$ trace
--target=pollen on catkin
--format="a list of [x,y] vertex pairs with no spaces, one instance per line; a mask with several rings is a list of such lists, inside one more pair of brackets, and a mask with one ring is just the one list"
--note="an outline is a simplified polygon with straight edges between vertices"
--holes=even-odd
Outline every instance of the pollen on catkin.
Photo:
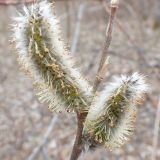
[[14,19],[14,25],[13,29],[14,33],[13,37],[15,42],[15,47],[18,53],[19,59],[20,64],[28,71],[33,78],[34,84],[35,89],[36,87],[37,94],[41,102],[48,102],[49,108],[53,111],[61,111],[65,109],[70,111],[83,110],[87,110],[90,103],[90,99],[92,98],[92,88],[88,82],[88,81],[84,79],[81,73],[76,69],[72,58],[70,57],[69,52],[63,41],[61,37],[61,33],[58,21],[54,13],[54,9],[51,3],[46,2],[48,1],[44,1],[42,2],[33,4],[33,5],[27,8],[25,6],[23,13],[19,13],[18,17]]
[[92,137],[98,142],[105,145],[105,146],[111,150],[115,150],[114,149],[119,147],[125,143],[133,132],[135,125],[134,123],[136,118],[137,108],[136,110],[136,105],[139,101],[143,99],[144,94],[147,90],[148,88],[145,82],[145,78],[141,75],[137,73],[135,73],[130,76],[121,76],[121,78],[115,78],[115,79],[111,84],[107,85],[106,86],[104,90],[96,95],[88,113],[85,124],[85,129],[91,137]]

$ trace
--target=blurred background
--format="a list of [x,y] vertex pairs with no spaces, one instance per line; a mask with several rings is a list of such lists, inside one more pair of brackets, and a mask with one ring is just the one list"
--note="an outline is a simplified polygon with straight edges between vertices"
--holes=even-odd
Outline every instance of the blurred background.
[[[76,129],[76,118],[74,114],[61,113],[57,115],[49,112],[46,104],[40,104],[34,94],[31,81],[20,68],[17,62],[16,57],[9,40],[11,40],[11,18],[17,15],[17,11],[21,11],[23,5],[30,5],[33,0],[0,0],[0,160],[67,160],[70,155],[74,141]],[[152,89],[148,93],[144,104],[139,107],[139,113],[137,117],[136,130],[129,143],[123,147],[111,153],[106,148],[98,148],[93,152],[83,153],[81,159],[84,160],[156,160],[160,159],[160,138],[158,138],[160,131],[158,133],[159,126],[158,122],[160,119],[160,0],[124,0],[120,2],[114,27],[112,43],[109,50],[110,62],[107,74],[105,81],[110,81],[113,75],[130,74],[137,71],[147,76],[147,80]],[[60,22],[65,41],[76,60],[78,66],[89,81],[93,84],[102,51],[109,14],[109,0],[56,0],[56,12]]]

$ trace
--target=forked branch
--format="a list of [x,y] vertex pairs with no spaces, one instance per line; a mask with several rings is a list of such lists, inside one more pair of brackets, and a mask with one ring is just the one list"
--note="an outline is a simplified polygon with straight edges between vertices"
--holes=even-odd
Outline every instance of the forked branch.
[[[107,69],[108,62],[107,55],[108,49],[110,45],[112,39],[112,35],[113,25],[114,19],[117,11],[118,5],[118,0],[111,0],[111,7],[109,21],[106,33],[106,37],[102,54],[101,60],[99,66],[99,67],[96,78],[94,85],[94,91],[95,93],[99,85],[104,77],[105,73]],[[79,157],[82,151],[83,147],[82,140],[83,136],[82,134],[84,126],[84,122],[87,115],[86,113],[77,113],[77,117],[78,125],[76,138],[72,152],[70,159],[71,160],[77,160]]]

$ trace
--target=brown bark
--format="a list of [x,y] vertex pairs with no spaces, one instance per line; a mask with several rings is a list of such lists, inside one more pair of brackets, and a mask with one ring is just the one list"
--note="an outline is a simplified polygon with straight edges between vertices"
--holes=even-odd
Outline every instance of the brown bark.
[[[96,79],[94,85],[94,91],[96,91],[103,78],[102,76],[101,78],[97,75],[99,75],[100,72],[101,74],[101,70],[102,70],[106,60],[107,60],[108,52],[109,47],[111,43],[112,37],[113,26],[116,13],[118,6],[114,5],[113,6],[111,5],[110,15],[109,20],[108,26],[106,32],[106,38],[104,44],[101,58],[100,63],[97,74]],[[105,77],[105,74],[104,75]]]
[[83,141],[82,143],[83,136],[83,132],[84,122],[86,117],[86,113],[77,113],[77,132],[75,141],[72,151],[71,155],[70,160],[77,160],[81,153],[83,148]]

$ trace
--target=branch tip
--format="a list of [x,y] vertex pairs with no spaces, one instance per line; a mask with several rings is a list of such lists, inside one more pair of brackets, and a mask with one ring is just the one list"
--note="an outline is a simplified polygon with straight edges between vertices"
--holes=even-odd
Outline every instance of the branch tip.
[[111,7],[114,7],[118,8],[119,4],[119,0],[111,0]]

